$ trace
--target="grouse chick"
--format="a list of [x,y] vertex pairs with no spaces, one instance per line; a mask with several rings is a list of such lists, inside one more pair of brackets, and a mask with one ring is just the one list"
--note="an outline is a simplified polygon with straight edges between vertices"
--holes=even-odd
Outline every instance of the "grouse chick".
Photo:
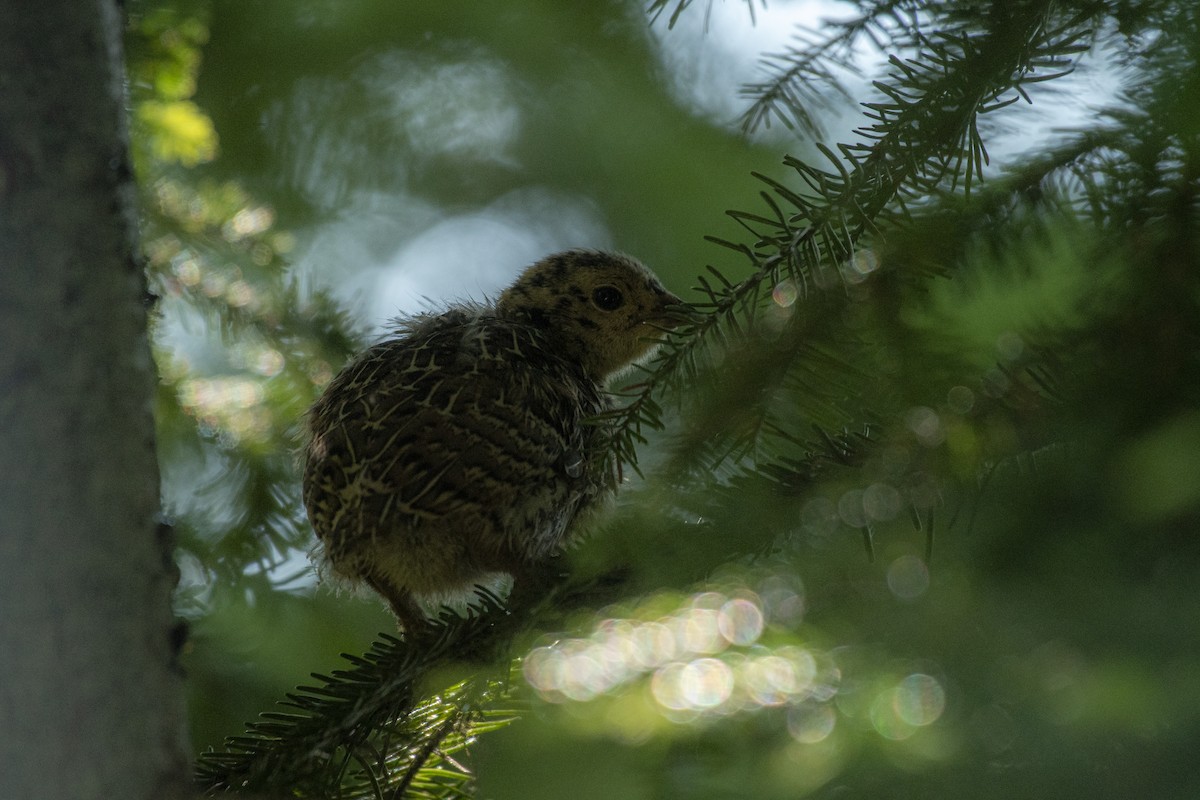
[[657,334],[676,320],[669,307],[682,304],[645,266],[628,256],[576,249],[546,257],[525,270],[495,303],[454,305],[444,312],[397,320],[394,335],[365,351],[336,376],[309,413],[302,496],[329,567],[338,576],[373,587],[388,603],[405,630],[413,631],[427,623],[420,602],[451,599],[507,573],[514,578],[514,592],[533,583],[540,567],[571,538],[577,519],[616,491],[616,464],[598,452],[599,429],[585,421],[611,407],[603,388],[608,378],[651,350]]

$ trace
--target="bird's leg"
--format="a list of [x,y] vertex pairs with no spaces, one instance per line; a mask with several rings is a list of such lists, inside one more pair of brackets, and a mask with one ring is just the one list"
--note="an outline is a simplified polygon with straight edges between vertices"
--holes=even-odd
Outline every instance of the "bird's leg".
[[387,603],[400,624],[403,631],[410,637],[418,636],[430,627],[430,623],[427,617],[410,592],[402,590],[390,585],[373,573],[363,577],[369,586],[381,596]]
[[509,595],[507,604],[511,612],[519,612],[533,608],[568,576],[564,570],[561,557],[553,556],[534,562],[523,561],[507,569],[513,577],[513,587]]

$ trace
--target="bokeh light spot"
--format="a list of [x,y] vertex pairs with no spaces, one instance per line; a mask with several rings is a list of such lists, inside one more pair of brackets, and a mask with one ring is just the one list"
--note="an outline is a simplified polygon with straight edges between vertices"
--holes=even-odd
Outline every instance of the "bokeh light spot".
[[784,705],[807,695],[811,689],[817,674],[816,660],[805,650],[794,648],[782,648],[777,655],[768,655],[751,660],[742,665],[741,676],[749,696],[757,705],[766,707]]
[[794,281],[789,280],[781,282],[775,286],[772,292],[772,298],[777,305],[782,308],[787,308],[792,306],[798,298],[799,294],[798,289]]
[[870,518],[880,521],[888,521],[894,519],[899,513],[902,503],[902,496],[896,488],[887,483],[877,483],[868,487],[863,493],[862,502],[864,511]]
[[724,603],[718,615],[718,628],[722,637],[731,644],[743,646],[755,643],[763,631],[764,620],[762,611],[757,604],[747,599],[737,598]]
[[732,670],[727,664],[715,658],[703,658],[688,663],[679,674],[681,693],[690,707],[702,710],[714,708],[729,699],[734,683]]
[[671,663],[656,671],[651,680],[651,691],[657,703],[665,708],[672,710],[685,710],[689,704],[683,695],[681,676],[685,666],[680,663]]
[[843,494],[838,502],[837,508],[840,518],[848,525],[855,528],[861,528],[866,526],[868,522],[863,504],[863,490],[850,490]]
[[844,263],[841,271],[844,279],[847,283],[855,284],[862,283],[872,273],[877,270],[880,264],[877,254],[872,249],[862,249],[856,251],[848,261]]
[[916,556],[906,555],[895,559],[890,565],[887,572],[887,584],[893,594],[902,599],[909,600],[920,596],[928,589],[930,581],[928,569],[924,561]]
[[909,428],[916,436],[919,442],[926,447],[934,447],[941,444],[946,436],[938,414],[931,408],[921,406],[912,408],[906,416],[906,421]]
[[728,642],[722,637],[719,626],[720,615],[717,610],[705,608],[691,608],[673,620],[673,633],[680,648],[687,653],[714,654],[726,649]]
[[202,276],[199,263],[196,258],[189,256],[177,260],[173,265],[173,270],[181,283],[188,287],[193,287],[200,283]]
[[234,377],[194,378],[181,382],[179,389],[179,402],[184,411],[196,418],[200,424],[235,440],[261,440],[267,433],[271,425],[270,413],[264,405],[265,393],[262,385],[258,381]]
[[265,232],[274,224],[274,213],[271,209],[264,207],[246,208],[239,211],[223,226],[222,233],[227,240],[233,242],[247,237]]
[[644,668],[654,668],[675,658],[679,652],[674,636],[666,625],[656,622],[649,622],[638,625],[630,636],[633,643],[633,658],[638,665]]
[[789,732],[794,739],[805,744],[813,744],[823,741],[833,732],[836,722],[836,714],[833,708],[828,705],[823,704],[815,706],[802,705],[789,710],[787,717],[787,724]]
[[1024,343],[1021,337],[1015,332],[1009,331],[999,335],[996,342],[996,348],[999,355],[1004,361],[1014,361],[1018,359],[1024,351]]
[[894,688],[880,693],[871,704],[869,711],[869,719],[876,732],[885,738],[895,741],[903,740],[912,736],[916,729],[901,718],[896,711],[896,700],[897,690]]
[[806,609],[803,583],[797,578],[793,577],[786,579],[778,575],[767,578],[759,587],[759,595],[762,599],[762,608],[765,618],[785,627],[794,627],[802,621]]
[[240,308],[251,306],[255,303],[257,296],[253,288],[245,280],[238,280],[229,285],[225,293],[227,301],[231,307]]
[[792,644],[768,649],[759,644],[768,617],[767,608],[798,618],[803,609],[803,586],[796,578],[773,575],[763,580],[757,593],[740,584],[728,587],[728,591],[706,591],[679,603],[675,612],[654,620],[611,618],[598,623],[589,637],[560,639],[531,649],[522,665],[525,680],[544,700],[552,703],[589,702],[642,680],[662,716],[675,723],[689,723],[706,716],[735,714],[763,708],[789,706],[804,702],[825,702],[837,695],[841,675],[828,654]]
[[959,385],[951,388],[947,394],[947,403],[950,409],[956,413],[961,414],[968,414],[974,406],[975,398],[974,392],[966,386]]
[[906,677],[901,681],[894,694],[893,705],[896,714],[907,724],[919,727],[933,724],[942,714],[945,707],[945,693],[940,683],[933,677],[923,673],[916,673]]

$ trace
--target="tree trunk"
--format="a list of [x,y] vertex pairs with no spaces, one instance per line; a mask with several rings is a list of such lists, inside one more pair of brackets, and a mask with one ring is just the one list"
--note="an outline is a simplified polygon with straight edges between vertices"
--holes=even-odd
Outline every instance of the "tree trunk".
[[112,0],[0,0],[0,798],[173,798],[187,794],[182,682],[173,660],[169,543],[156,533],[159,492],[152,417],[154,374],[147,338],[144,277],[137,258],[133,185],[128,163],[119,9]]

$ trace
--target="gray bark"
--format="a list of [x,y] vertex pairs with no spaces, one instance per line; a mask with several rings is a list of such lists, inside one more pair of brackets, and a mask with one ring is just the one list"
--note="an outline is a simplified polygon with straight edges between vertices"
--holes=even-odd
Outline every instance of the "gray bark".
[[0,798],[172,798],[187,794],[182,682],[174,660],[167,543],[156,532],[159,493],[152,418],[154,372],[147,339],[144,278],[137,258],[132,179],[128,167],[119,10],[112,0],[0,0]]

